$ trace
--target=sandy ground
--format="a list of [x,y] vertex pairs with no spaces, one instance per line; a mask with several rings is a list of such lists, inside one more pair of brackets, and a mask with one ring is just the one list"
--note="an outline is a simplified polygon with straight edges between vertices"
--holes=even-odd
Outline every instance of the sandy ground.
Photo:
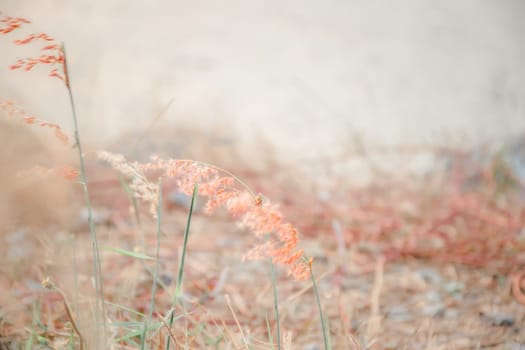
[[[275,144],[282,158],[293,159],[306,154],[317,156],[337,153],[357,135],[381,144],[450,141],[450,135],[463,142],[507,137],[525,129],[525,70],[521,69],[525,58],[525,46],[522,39],[525,27],[520,17],[525,8],[521,1],[403,1],[395,3],[362,1],[237,1],[164,1],[148,2],[113,0],[74,1],[52,0],[42,1],[2,0],[1,10],[12,15],[30,18],[34,24],[20,33],[45,31],[65,41],[72,66],[71,72],[83,130],[92,140],[104,142],[114,139],[126,130],[145,128],[162,108],[174,99],[164,118],[175,125],[190,124],[208,131],[220,125],[234,138],[249,142],[260,135]],[[0,96],[17,100],[32,112],[70,127],[68,107],[64,89],[59,83],[46,78],[44,72],[29,74],[3,71],[0,76]],[[6,38],[0,38],[0,65],[4,66],[32,51],[11,46]]]

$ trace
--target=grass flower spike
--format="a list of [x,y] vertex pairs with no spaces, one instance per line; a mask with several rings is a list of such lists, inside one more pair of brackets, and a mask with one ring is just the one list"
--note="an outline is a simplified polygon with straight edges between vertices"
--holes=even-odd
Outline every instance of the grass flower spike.
[[133,191],[134,195],[139,199],[149,204],[149,207],[151,215],[156,218],[156,208],[159,196],[158,187],[157,185],[149,181],[140,166],[137,162],[128,162],[124,156],[103,151],[97,153],[99,159],[110,164],[112,168],[116,170],[124,176],[131,180],[129,186]]
[[17,29],[21,27],[22,24],[27,24],[31,22],[26,19],[22,18],[17,18],[4,15],[1,11],[0,14],[0,34],[8,34]]
[[244,228],[248,229],[263,242],[256,246],[244,255],[244,259],[252,259],[271,258],[276,263],[287,266],[289,273],[297,279],[306,279],[309,275],[309,263],[302,261],[303,251],[297,248],[298,242],[298,234],[296,229],[284,220],[283,216],[276,205],[256,194],[252,191],[240,180],[224,170],[208,164],[191,160],[163,159],[156,157],[152,157],[150,162],[142,164],[137,162],[129,162],[123,156],[106,152],[98,152],[99,159],[107,162],[116,170],[131,180],[131,187],[139,198],[150,204],[150,210],[153,216],[158,196],[157,189],[155,182],[149,179],[155,176],[164,178],[174,181],[178,190],[188,195],[192,194],[194,185],[198,183],[198,195],[207,198],[205,209],[206,213],[210,215],[219,207],[224,207],[240,224]]
[[[36,34],[32,33],[23,38],[14,40],[13,43],[17,45],[25,45],[33,43],[37,41],[43,41],[47,44],[40,49],[41,55],[37,57],[32,57],[20,58],[8,68],[11,70],[20,70],[29,71],[38,65],[47,65],[51,67],[51,70],[49,76],[57,78],[63,81],[68,86],[67,75],[65,67],[65,60],[64,51],[61,45],[52,37],[45,33]],[[0,26],[2,22],[5,26],[0,28],[0,34],[8,34],[20,28],[24,24],[32,23],[24,18],[15,18],[3,15],[0,11]]]
[[8,118],[18,117],[25,123],[29,125],[36,125],[41,127],[48,128],[52,129],[56,138],[60,141],[66,145],[70,143],[70,138],[62,129],[58,124],[45,121],[34,116],[28,114],[20,107],[16,105],[14,101],[10,100],[6,100],[4,101],[0,101],[0,110],[3,110],[6,114]]

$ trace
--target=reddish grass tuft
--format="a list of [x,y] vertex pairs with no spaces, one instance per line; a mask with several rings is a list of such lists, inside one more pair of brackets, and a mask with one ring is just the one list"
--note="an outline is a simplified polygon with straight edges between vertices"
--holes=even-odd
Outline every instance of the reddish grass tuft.
[[22,24],[26,24],[31,23],[30,21],[24,18],[14,17],[12,17],[5,15],[1,12],[0,13],[0,23],[2,23],[3,27],[0,27],[0,34],[8,34],[21,27]]
[[70,137],[66,134],[58,124],[49,122],[28,114],[12,100],[5,100],[0,102],[0,110],[4,110],[8,118],[18,117],[25,123],[29,125],[36,125],[41,127],[53,129],[55,137],[64,144],[68,145],[70,141]]
[[[62,46],[52,37],[45,33],[36,34],[32,33],[23,38],[14,40],[13,43],[17,45],[26,45],[40,40],[47,42],[47,45],[39,49],[44,53],[37,57],[20,58],[8,68],[11,70],[18,70],[31,71],[36,65],[46,65],[52,67],[49,76],[57,78],[68,84],[66,71],[65,68],[65,59]],[[4,15],[0,12],[0,23],[5,23],[6,27],[0,28],[0,34],[8,34],[19,28],[23,25],[31,22],[23,18],[15,18]]]
[[298,242],[298,233],[294,226],[284,220],[283,216],[278,207],[267,199],[255,194],[240,180],[227,172],[211,165],[191,160],[162,159],[153,156],[150,163],[129,162],[121,155],[104,152],[99,152],[99,158],[109,163],[112,168],[131,179],[131,187],[139,198],[149,203],[151,214],[155,215],[154,209],[158,196],[156,184],[148,179],[154,175],[174,180],[178,190],[188,195],[192,193],[194,184],[199,184],[199,195],[207,198],[205,209],[207,214],[212,214],[218,207],[224,207],[239,222],[241,226],[250,230],[258,238],[266,241],[258,245],[245,254],[244,259],[252,259],[271,258],[274,262],[287,266],[289,273],[299,280],[309,277],[309,262],[304,262],[302,250],[297,248]]
[[32,168],[28,171],[21,172],[21,175],[35,175],[54,176],[68,181],[77,180],[79,176],[79,171],[75,168],[71,166],[66,165],[54,168],[49,168],[38,166]]

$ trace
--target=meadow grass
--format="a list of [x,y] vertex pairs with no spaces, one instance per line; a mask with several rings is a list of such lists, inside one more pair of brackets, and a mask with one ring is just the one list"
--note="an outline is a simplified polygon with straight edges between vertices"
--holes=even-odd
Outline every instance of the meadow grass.
[[95,319],[96,332],[95,339],[95,348],[105,347],[106,337],[106,315],[104,299],[103,278],[98,240],[95,223],[93,217],[93,212],[86,173],[84,157],[78,124],[77,114],[70,81],[65,45],[63,43],[60,47],[58,56],[62,58],[62,66],[64,81],[67,88],[71,109],[71,113],[74,126],[74,131],[75,147],[78,153],[80,169],[79,173],[80,177],[80,183],[82,187],[88,215],[88,222],[92,245],[94,278],[96,294]]
[[[331,243],[323,238],[309,239],[309,243],[316,242],[327,251],[315,255],[315,265],[324,269],[317,280],[313,272],[314,260],[306,258],[299,240],[298,228],[286,220],[281,208],[251,187],[233,172],[200,160],[152,157],[146,163],[130,160],[119,154],[106,151],[97,152],[98,164],[84,153],[64,44],[41,32],[14,40],[15,45],[34,45],[44,41],[37,57],[19,59],[9,69],[30,71],[37,67],[49,70],[49,76],[62,82],[67,88],[74,128],[72,138],[60,125],[35,117],[11,100],[0,101],[0,107],[9,118],[53,132],[56,140],[77,150],[78,165],[60,164],[32,169],[33,175],[45,175],[63,179],[81,187],[86,209],[91,258],[85,258],[80,235],[73,238],[73,293],[57,270],[68,268],[67,264],[41,263],[42,284],[46,289],[33,293],[29,321],[9,332],[9,348],[152,349],[184,349],[203,348],[226,349],[290,349],[294,348],[357,349],[392,348],[391,334],[397,332],[384,308],[388,298],[411,283],[401,279],[397,285],[383,276],[385,263],[423,258],[450,265],[443,267],[444,273],[455,264],[486,268],[500,278],[508,278],[510,289],[500,293],[507,302],[525,303],[525,273],[515,270],[525,245],[520,234],[525,226],[525,209],[519,191],[522,185],[501,153],[491,158],[490,164],[475,174],[482,180],[469,178],[464,156],[440,150],[455,172],[443,183],[432,184],[426,177],[420,187],[411,187],[394,176],[385,178],[385,172],[373,165],[373,170],[387,185],[357,191],[335,180],[331,201],[315,199],[311,190],[272,190],[271,194],[281,193],[288,204],[286,212],[308,235],[321,237],[333,227],[337,254],[327,249]],[[96,222],[96,180],[91,179],[89,163],[115,180],[113,187],[126,195],[132,210],[123,215],[115,208],[107,222]],[[435,333],[435,316],[426,329],[423,321],[414,332],[395,343],[408,348],[442,348]],[[212,244],[220,223],[235,221],[247,235],[235,238],[244,243],[238,248],[230,242],[221,248]],[[0,34],[12,35],[30,24],[29,20],[0,14]],[[190,201],[180,209],[167,208],[170,201],[164,194],[173,189]],[[376,272],[370,289],[359,295],[358,291],[366,282],[366,272]],[[271,271],[267,274],[250,260],[270,261]],[[482,278],[476,278],[476,289],[497,288]],[[468,191],[462,188],[474,181],[482,183],[476,190]],[[82,269],[85,262],[91,262],[91,280]],[[430,284],[418,278],[416,273],[416,289]],[[498,343],[509,348],[517,344],[506,340]],[[519,333],[506,332],[507,338],[518,339]],[[477,347],[493,343],[477,339]],[[114,253],[102,259],[99,243],[104,253]],[[207,249],[214,249],[214,255],[204,255]],[[344,299],[345,293],[359,297]],[[336,201],[338,194],[344,195],[343,201]],[[143,132],[133,148],[145,137]],[[91,292],[90,281],[94,283],[94,296]],[[495,333],[483,330],[479,335]],[[446,330],[451,320],[444,320]],[[466,276],[476,275],[471,269]],[[7,336],[0,332],[0,340]]]
[[[286,222],[276,206],[260,195],[255,193],[242,181],[230,172],[212,165],[192,160],[164,160],[153,157],[151,163],[142,164],[128,161],[119,155],[100,151],[99,158],[107,162],[121,174],[121,182],[133,203],[137,224],[141,223],[136,199],[149,203],[151,216],[157,221],[155,257],[151,258],[143,254],[117,248],[107,248],[128,257],[141,260],[148,259],[154,260],[150,301],[147,313],[136,312],[128,308],[121,308],[144,318],[141,332],[131,323],[131,332],[119,338],[116,342],[133,344],[141,349],[149,348],[150,339],[148,335],[152,326],[158,282],[162,215],[162,177],[175,179],[180,191],[192,195],[183,241],[176,284],[171,308],[166,317],[168,332],[165,349],[169,349],[172,340],[177,344],[172,329],[179,302],[183,292],[184,269],[192,216],[198,195],[208,197],[205,210],[211,215],[219,206],[225,206],[229,212],[258,237],[265,237],[265,242],[258,245],[245,255],[245,259],[258,259],[269,256],[272,261],[271,279],[273,284],[274,306],[277,325],[276,329],[278,348],[281,349],[281,342],[274,263],[288,266],[290,274],[297,279],[306,279],[311,262],[302,262],[302,250],[296,248],[298,244],[297,230]],[[39,57],[19,59],[9,69],[29,71],[38,65],[50,66],[50,77],[61,79],[67,89],[74,128],[73,132],[74,138],[73,148],[77,149],[79,170],[68,170],[63,177],[67,179],[77,179],[83,191],[92,246],[93,276],[96,298],[94,323],[96,332],[85,339],[62,290],[47,278],[42,282],[44,287],[57,291],[63,299],[66,313],[72,328],[71,339],[76,335],[78,345],[82,350],[86,346],[95,349],[111,347],[106,322],[107,317],[104,283],[98,236],[95,223],[77,114],[65,46],[46,34],[32,34],[13,42],[18,45],[26,45],[41,41],[46,43]],[[57,138],[68,145],[69,138],[59,125],[47,122],[28,115],[12,101],[2,101],[2,107],[11,117],[15,115],[23,119],[25,123],[52,128]],[[0,29],[0,34],[9,34],[30,23],[30,21],[1,14],[0,22],[6,25]],[[245,346],[250,348],[228,297],[226,296],[228,306],[243,337]],[[158,184],[156,188],[150,180],[151,172],[158,176]],[[32,347],[34,343],[34,334],[32,331],[26,346]],[[141,244],[145,253],[145,240],[142,235]],[[186,329],[185,333],[186,349],[188,334]],[[122,176],[131,182],[122,181]],[[158,328],[154,326],[153,331],[158,332]],[[235,187],[235,182],[243,188]],[[132,340],[138,337],[140,342]]]

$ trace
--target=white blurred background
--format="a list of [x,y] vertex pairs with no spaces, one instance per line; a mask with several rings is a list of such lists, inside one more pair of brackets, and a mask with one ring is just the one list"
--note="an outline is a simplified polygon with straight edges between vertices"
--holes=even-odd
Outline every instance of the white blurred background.
[[[9,39],[43,31],[65,41],[71,66],[71,74],[83,133],[92,141],[107,142],[130,130],[145,129],[170,100],[175,99],[163,118],[174,125],[191,125],[208,131],[216,128],[227,129],[231,137],[246,142],[261,136],[271,141],[283,158],[297,158],[305,155],[322,156],[340,152],[356,135],[381,145],[445,142],[453,136],[465,143],[502,140],[525,131],[525,2],[457,0],[437,1],[409,0],[399,1],[342,0],[320,1],[241,0],[153,1],[109,0],[72,1],[60,0],[1,0],[0,10],[10,15],[29,18],[34,23],[8,37],[0,37],[0,65],[6,67],[18,57],[31,54],[32,50],[11,45]],[[1,69],[0,74],[0,98],[14,98],[30,112],[71,127],[65,88],[57,81],[47,78],[45,71],[26,73]]]

